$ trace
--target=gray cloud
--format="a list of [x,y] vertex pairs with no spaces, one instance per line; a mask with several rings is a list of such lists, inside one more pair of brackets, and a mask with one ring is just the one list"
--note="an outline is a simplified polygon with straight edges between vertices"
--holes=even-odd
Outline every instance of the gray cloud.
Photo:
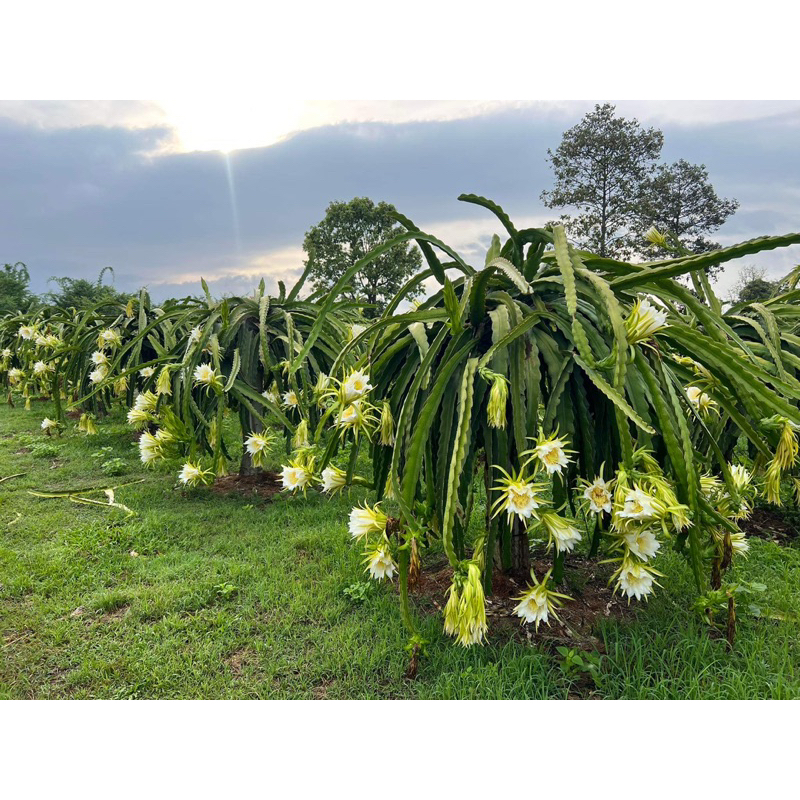
[[[233,152],[230,158],[236,204],[236,228],[224,157],[214,152],[157,154],[174,134],[168,127],[129,128],[92,126],[50,129],[0,118],[0,259],[28,263],[35,291],[43,290],[50,275],[93,277],[106,265],[114,266],[118,288],[133,289],[148,283],[156,295],[197,293],[199,274],[211,279],[214,290],[243,292],[261,276],[290,278],[300,267],[303,232],[321,219],[329,201],[363,195],[390,202],[420,224],[462,225],[467,239],[485,240],[488,211],[455,202],[459,192],[475,192],[497,200],[515,217],[549,218],[554,213],[542,208],[537,196],[551,181],[545,150],[556,147],[565,126],[563,116],[534,109],[513,109],[471,118],[437,122],[339,124],[301,132],[273,146]],[[743,207],[718,234],[719,241],[730,242],[762,234],[800,229],[797,199],[800,195],[799,109],[764,118],[714,124],[662,124],[666,140],[664,158],[706,163],[718,193],[739,199]],[[799,256],[796,252],[765,255],[758,262],[777,272]]]

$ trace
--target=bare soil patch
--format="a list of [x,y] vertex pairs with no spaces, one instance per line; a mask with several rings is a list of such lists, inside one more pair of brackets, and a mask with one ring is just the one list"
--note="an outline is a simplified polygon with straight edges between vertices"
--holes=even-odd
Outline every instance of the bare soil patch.
[[236,494],[270,500],[284,489],[280,480],[280,474],[276,472],[263,471],[252,475],[230,475],[216,480],[211,488],[212,492],[223,495]]
[[105,612],[94,620],[93,621],[97,624],[112,624],[123,620],[128,614],[130,610],[130,604],[126,604],[112,611]]
[[13,631],[3,637],[3,647],[8,648],[20,642],[22,642],[35,635],[36,632],[32,629],[24,629],[20,631]]
[[796,526],[783,515],[766,508],[755,508],[749,519],[740,522],[741,529],[748,535],[785,545],[792,543],[800,534]]
[[[556,590],[571,597],[558,612],[560,621],[550,617],[550,625],[540,624],[537,632],[534,625],[521,625],[522,620],[513,612],[519,597],[527,589],[528,583],[496,570],[493,576],[493,593],[485,599],[489,640],[498,643],[513,639],[518,641],[542,644],[551,649],[563,645],[590,651],[603,652],[603,641],[595,636],[597,623],[602,618],[633,618],[635,610],[607,584],[612,571],[609,566],[578,556],[568,558],[565,564],[564,581]],[[412,592],[417,608],[423,613],[441,614],[446,602],[446,594],[452,579],[452,567],[440,563],[422,571],[417,585]],[[531,560],[538,577],[542,577],[552,565],[552,559],[543,557]]]
[[311,690],[313,698],[316,700],[324,700],[328,699],[328,691],[335,685],[336,681],[333,676],[324,676],[313,685]]
[[230,654],[225,660],[227,666],[234,678],[240,678],[245,669],[257,662],[258,658],[257,653],[251,648],[246,646]]

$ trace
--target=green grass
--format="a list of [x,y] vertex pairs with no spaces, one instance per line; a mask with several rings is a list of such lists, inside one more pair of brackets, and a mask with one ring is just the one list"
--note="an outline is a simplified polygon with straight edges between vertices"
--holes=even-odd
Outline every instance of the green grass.
[[[332,501],[310,491],[307,499],[276,498],[274,502],[175,488],[176,463],[144,471],[121,412],[101,424],[98,436],[86,437],[71,430],[50,442],[39,429],[41,418],[52,411],[48,403],[34,403],[33,411],[0,407],[0,477],[22,472],[27,474],[0,484],[0,698],[563,698],[577,694],[611,698],[784,698],[800,696],[800,550],[753,539],[750,558],[737,568],[744,579],[761,581],[769,588],[757,601],[763,612],[759,619],[741,611],[736,648],[731,654],[690,608],[693,596],[688,571],[680,558],[668,552],[658,559],[666,587],[626,623],[605,618],[597,631],[607,653],[594,684],[566,674],[559,656],[542,647],[490,636],[490,645],[463,650],[442,634],[440,617],[419,615],[421,630],[430,643],[416,680],[404,679],[407,657],[395,586],[373,584],[346,594],[344,590],[365,580],[360,552],[350,544],[346,521],[352,504],[366,496],[362,491]],[[118,484],[142,478],[145,482],[120,489],[116,498],[138,512],[136,517],[56,499],[37,499],[26,491]],[[112,478],[101,467],[110,458],[122,459],[114,467]]]

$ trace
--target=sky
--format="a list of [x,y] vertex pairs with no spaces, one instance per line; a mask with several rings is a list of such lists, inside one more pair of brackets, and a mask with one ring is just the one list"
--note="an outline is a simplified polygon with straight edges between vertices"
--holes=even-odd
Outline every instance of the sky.
[[[131,292],[146,284],[155,299],[199,293],[203,276],[214,293],[249,293],[263,277],[273,290],[278,279],[291,282],[303,271],[303,234],[322,219],[329,202],[363,196],[392,203],[420,227],[449,243],[479,267],[492,234],[502,232],[488,211],[456,201],[461,192],[481,194],[501,204],[520,227],[542,224],[556,215],[539,201],[540,192],[553,184],[546,150],[557,147],[563,132],[604,99],[581,101],[298,101],[263,102],[170,100],[136,101],[0,101],[0,263],[23,261],[30,270],[34,292],[47,291],[52,275],[95,279],[102,268],[112,266],[117,289]],[[663,159],[704,163],[718,195],[739,200],[739,211],[712,237],[723,244],[800,229],[800,101],[614,101],[621,115],[664,130]],[[768,277],[778,277],[800,262],[800,246],[735,261],[722,276],[717,290],[726,297],[743,264],[766,268]]]

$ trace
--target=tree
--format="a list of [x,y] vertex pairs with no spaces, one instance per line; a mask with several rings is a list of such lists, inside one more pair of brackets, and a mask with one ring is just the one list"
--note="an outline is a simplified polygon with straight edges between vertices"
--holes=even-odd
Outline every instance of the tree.
[[731,292],[731,300],[734,304],[745,303],[761,302],[773,296],[779,288],[779,283],[766,280],[766,269],[750,266],[745,266],[741,270],[738,279]]
[[556,151],[548,150],[548,161],[555,172],[555,187],[551,190],[542,192],[541,199],[548,208],[575,207],[580,212],[576,215],[563,214],[561,218],[569,235],[581,246],[602,256],[615,257],[630,257],[636,250],[632,233],[639,220],[638,202],[644,181],[653,173],[663,145],[663,133],[653,128],[642,129],[637,120],[628,120],[615,116],[615,106],[606,103],[585,116],[581,122],[563,134],[562,141]]
[[[641,235],[651,226],[655,226],[660,233],[671,235],[687,250],[696,254],[719,248],[717,243],[709,241],[703,235],[717,230],[739,207],[738,201],[720,198],[708,180],[708,173],[705,165],[693,165],[682,159],[670,165],[660,165],[654,174],[646,178],[642,185],[639,203],[637,232]],[[669,257],[670,252],[660,248],[656,256]],[[654,255],[651,249],[649,256]]]
[[25,264],[21,262],[13,264],[5,264],[0,274],[0,316],[14,312],[25,311],[31,302],[32,296],[29,290],[30,279],[28,270]]
[[[648,258],[671,257],[682,250],[699,253],[718,248],[704,236],[718,229],[738,207],[738,201],[720,198],[709,181],[706,165],[694,165],[682,159],[672,164],[657,164],[663,143],[663,133],[653,128],[642,129],[638,121],[616,117],[613,104],[598,105],[577,125],[565,132],[557,152],[548,151],[548,159],[555,173],[555,186],[540,197],[549,208],[573,206],[580,212],[573,216],[566,214],[561,217],[570,236],[581,246],[604,256],[623,258]],[[643,235],[652,226],[667,237],[674,250],[649,245]]]
[[[308,256],[305,264],[311,268],[309,274],[314,289],[329,291],[346,270],[371,250],[406,230],[399,226],[392,215],[395,211],[393,206],[384,202],[376,204],[368,198],[360,197],[347,202],[335,201],[328,206],[324,219],[308,231],[305,237],[303,247]],[[382,312],[388,302],[421,266],[421,255],[414,245],[406,243],[390,249],[358,273],[343,294],[350,300],[372,304],[374,308],[365,309],[365,316],[377,316]],[[410,294],[412,298],[422,293],[422,286]]]
[[111,304],[116,303],[126,303],[133,295],[116,291],[112,286],[102,285],[103,277],[106,271],[113,273],[112,267],[104,267],[95,282],[67,277],[56,278],[51,276],[50,281],[56,283],[59,288],[57,292],[50,291],[44,296],[49,302],[61,308],[85,308],[103,302]]

